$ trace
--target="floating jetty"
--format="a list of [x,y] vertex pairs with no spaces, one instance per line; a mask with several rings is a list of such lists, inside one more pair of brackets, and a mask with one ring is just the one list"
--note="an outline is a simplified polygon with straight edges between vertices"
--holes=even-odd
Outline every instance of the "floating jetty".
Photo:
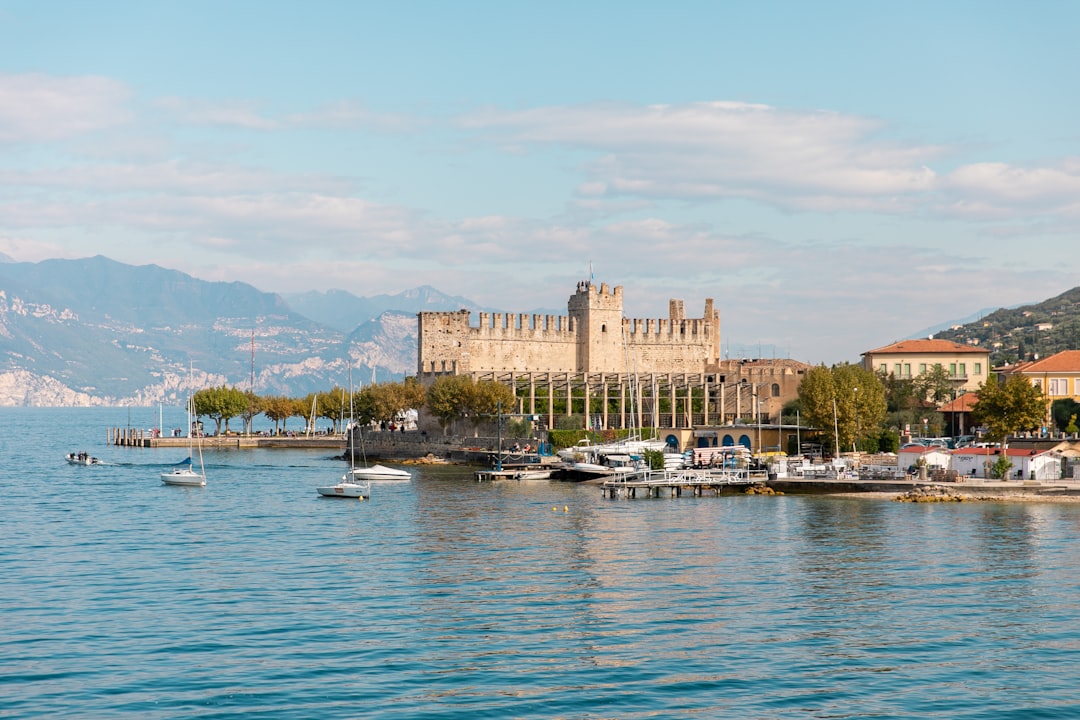
[[733,488],[743,489],[751,485],[762,484],[769,480],[766,471],[698,469],[686,469],[673,471],[644,471],[606,480],[601,484],[602,496],[610,498],[662,497],[665,493],[671,497],[679,497],[685,494],[701,496],[707,493],[720,495]]

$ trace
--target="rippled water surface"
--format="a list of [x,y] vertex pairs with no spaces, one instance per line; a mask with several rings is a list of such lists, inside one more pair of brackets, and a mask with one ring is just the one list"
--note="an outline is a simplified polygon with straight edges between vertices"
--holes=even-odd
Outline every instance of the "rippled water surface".
[[[207,451],[207,488],[162,487],[160,467],[183,458],[183,451],[105,447],[105,428],[128,423],[128,410],[0,410],[4,462],[0,466],[0,717],[549,718],[1080,718],[1080,505],[990,503],[917,505],[859,499],[737,496],[651,500],[605,500],[598,488],[551,482],[477,484],[468,468],[419,468],[408,486],[376,485],[371,502],[319,498],[314,488],[338,478],[345,466],[328,451]],[[85,448],[112,465],[69,468],[62,455]],[[136,423],[156,425],[157,409],[141,411]]]

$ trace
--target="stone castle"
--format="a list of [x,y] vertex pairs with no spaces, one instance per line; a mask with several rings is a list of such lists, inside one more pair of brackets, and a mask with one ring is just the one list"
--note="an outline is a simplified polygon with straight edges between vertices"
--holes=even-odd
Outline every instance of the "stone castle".
[[683,300],[670,299],[668,319],[629,319],[623,317],[623,288],[583,281],[569,299],[567,316],[479,312],[479,325],[473,326],[470,311],[418,313],[418,377],[426,383],[441,375],[468,375],[475,379],[501,382],[514,387],[519,400],[518,413],[541,417],[546,427],[556,427],[555,397],[565,399],[563,415],[584,415],[590,428],[654,428],[667,431],[684,430],[680,443],[689,440],[691,429],[734,422],[780,423],[783,404],[797,396],[798,387],[809,365],[794,360],[720,359],[720,318],[711,298],[706,300],[701,318],[686,318]]
[[719,360],[720,336],[719,313],[714,309],[712,299],[706,299],[703,317],[687,319],[682,300],[671,300],[667,319],[628,319],[623,317],[623,288],[580,282],[568,302],[568,316],[491,313],[479,313],[479,327],[471,327],[469,311],[418,313],[418,369],[420,376],[433,373],[469,374],[493,372],[530,372],[643,374],[662,373],[700,373]]

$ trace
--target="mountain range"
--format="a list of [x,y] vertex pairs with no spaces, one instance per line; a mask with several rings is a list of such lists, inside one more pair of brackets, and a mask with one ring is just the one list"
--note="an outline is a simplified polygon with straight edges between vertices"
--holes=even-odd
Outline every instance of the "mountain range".
[[237,282],[209,282],[154,265],[132,266],[99,256],[85,259],[45,261],[34,263],[0,261],[0,406],[46,406],[183,404],[191,389],[226,384],[264,394],[300,396],[348,384],[350,368],[359,385],[373,377],[379,380],[398,379],[416,370],[416,312],[423,310],[480,309],[466,299],[447,296],[428,286],[400,293],[363,299],[341,290],[284,297]]
[[[182,405],[191,390],[224,384],[266,395],[300,396],[347,385],[352,374],[355,388],[371,380],[396,380],[416,371],[417,311],[496,311],[423,285],[396,295],[357,296],[344,290],[285,295],[263,292],[246,283],[205,281],[154,265],[132,266],[100,256],[85,259],[55,259],[34,263],[12,262],[0,257],[0,406]],[[933,336],[990,348],[994,365],[1080,348],[1080,287],[1043,302],[992,311],[938,330]],[[560,314],[549,309],[537,309],[540,314]]]

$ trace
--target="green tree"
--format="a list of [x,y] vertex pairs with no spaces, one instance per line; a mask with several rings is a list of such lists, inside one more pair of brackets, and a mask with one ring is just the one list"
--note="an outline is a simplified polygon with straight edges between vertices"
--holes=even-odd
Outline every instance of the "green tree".
[[947,370],[939,364],[935,364],[931,368],[914,379],[914,388],[919,398],[935,405],[939,405],[953,397],[954,385]]
[[1071,398],[1062,398],[1052,402],[1051,407],[1051,414],[1054,425],[1058,430],[1066,432],[1077,432],[1069,429],[1070,424],[1074,424],[1077,414],[1080,413],[1080,404]]
[[266,399],[250,391],[243,391],[247,404],[241,415],[244,422],[244,433],[250,435],[252,432],[253,418],[263,412],[264,406]]
[[425,402],[426,389],[414,378],[409,378],[402,382],[374,384],[362,389],[356,396],[357,413],[361,423],[376,422],[390,422],[398,420],[405,411],[412,409],[419,409]]
[[1010,376],[1002,383],[994,376],[986,383],[982,384],[977,391],[978,399],[973,408],[972,415],[974,421],[987,427],[987,434],[991,439],[1004,442],[1008,435],[1023,431],[1035,430],[1041,427],[1045,417],[1046,407],[1045,397],[1041,388],[1031,383],[1030,380],[1019,374]]
[[275,434],[279,434],[286,430],[287,423],[287,419],[294,414],[295,403],[292,399],[282,396],[273,396],[263,398],[262,403],[262,412],[267,418],[275,423]]
[[878,438],[886,410],[885,389],[878,375],[860,366],[845,363],[826,368],[823,364],[808,371],[799,388],[799,398],[807,423],[821,430],[832,448],[849,449],[860,443],[862,438]]
[[319,394],[316,405],[318,417],[325,418],[331,421],[332,427],[332,432],[337,433],[339,429],[339,421],[344,417],[348,410],[349,394],[345,389],[339,386],[335,386],[327,392]]
[[467,411],[471,390],[472,380],[469,376],[455,375],[453,376],[439,376],[427,389],[425,403],[428,409],[437,420],[445,433],[457,419],[464,417]]
[[468,413],[474,428],[474,436],[477,432],[479,425],[486,421],[489,421],[499,413],[510,414],[516,411],[513,391],[506,385],[492,381],[480,381],[473,384],[469,396],[469,404]]
[[216,425],[215,434],[221,435],[223,422],[225,432],[229,433],[229,419],[240,415],[247,409],[248,401],[244,392],[234,387],[228,388],[223,385],[215,388],[207,388],[196,392],[193,397],[193,401],[196,417],[204,415],[215,421]]

